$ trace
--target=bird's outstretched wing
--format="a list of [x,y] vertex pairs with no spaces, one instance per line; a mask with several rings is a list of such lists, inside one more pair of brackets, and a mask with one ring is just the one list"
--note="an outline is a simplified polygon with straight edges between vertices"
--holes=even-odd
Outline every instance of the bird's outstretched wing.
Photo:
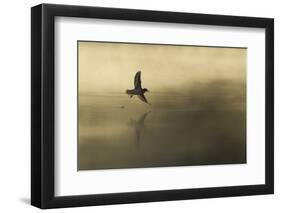
[[148,102],[145,96],[144,95],[143,93],[142,95],[138,95],[139,99],[148,104]]
[[140,88],[141,88],[141,71],[139,71],[135,74],[134,85],[135,89]]

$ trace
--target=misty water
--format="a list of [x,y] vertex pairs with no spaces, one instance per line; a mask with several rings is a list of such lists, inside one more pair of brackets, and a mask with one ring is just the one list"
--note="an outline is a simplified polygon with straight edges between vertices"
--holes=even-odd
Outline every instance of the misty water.
[[137,97],[130,98],[125,94],[80,94],[79,98],[78,159],[78,170],[154,167],[202,165],[246,163],[246,116],[245,105],[240,96],[230,95],[213,95],[190,96],[146,93],[146,97],[152,105],[143,104]]

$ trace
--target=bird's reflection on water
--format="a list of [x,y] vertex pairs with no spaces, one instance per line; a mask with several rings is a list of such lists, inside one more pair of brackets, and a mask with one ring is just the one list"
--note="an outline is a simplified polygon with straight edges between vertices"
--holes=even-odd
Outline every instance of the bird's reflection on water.
[[133,127],[135,132],[135,140],[137,148],[139,149],[141,144],[141,140],[142,134],[145,130],[145,121],[151,111],[150,111],[143,113],[139,118],[138,120],[134,120],[130,119],[129,125]]
[[105,96],[87,95],[79,97],[79,115],[78,170],[136,168],[174,166],[227,164],[246,163],[246,111],[240,100],[234,97],[227,101],[221,96],[217,97],[197,98],[197,96],[188,97],[148,96],[153,105],[142,104],[138,99],[130,99],[126,96],[122,95]]

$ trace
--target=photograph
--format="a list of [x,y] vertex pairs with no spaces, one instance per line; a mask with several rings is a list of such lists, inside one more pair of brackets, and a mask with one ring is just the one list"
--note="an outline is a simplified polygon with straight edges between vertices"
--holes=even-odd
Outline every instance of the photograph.
[[[208,4],[204,13],[189,10],[166,10],[143,8],[114,7],[91,5],[71,5],[42,3],[31,7],[31,134],[31,156],[30,175],[31,179],[30,204],[42,209],[186,200],[274,194],[274,17],[274,13],[267,13],[268,17],[261,17],[255,9],[242,14],[229,11],[224,13],[209,10]],[[252,209],[254,205],[250,202],[247,209]]]
[[247,47],[202,46],[173,44],[139,43],[77,40],[77,74],[78,84],[77,97],[78,101],[77,124],[78,131],[77,140],[77,171],[92,170],[186,166],[201,166],[231,164],[246,164],[246,149],[247,145],[246,136],[246,99]]

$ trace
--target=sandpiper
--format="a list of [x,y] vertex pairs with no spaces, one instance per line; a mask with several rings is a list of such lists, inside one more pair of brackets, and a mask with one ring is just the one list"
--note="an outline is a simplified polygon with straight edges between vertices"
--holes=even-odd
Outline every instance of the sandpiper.
[[148,89],[144,88],[142,88],[141,83],[141,71],[139,71],[135,74],[134,83],[134,89],[130,89],[126,90],[126,92],[130,97],[131,98],[135,95],[137,95],[141,101],[142,101],[148,104],[148,102],[145,96],[144,95],[145,92],[149,92]]

